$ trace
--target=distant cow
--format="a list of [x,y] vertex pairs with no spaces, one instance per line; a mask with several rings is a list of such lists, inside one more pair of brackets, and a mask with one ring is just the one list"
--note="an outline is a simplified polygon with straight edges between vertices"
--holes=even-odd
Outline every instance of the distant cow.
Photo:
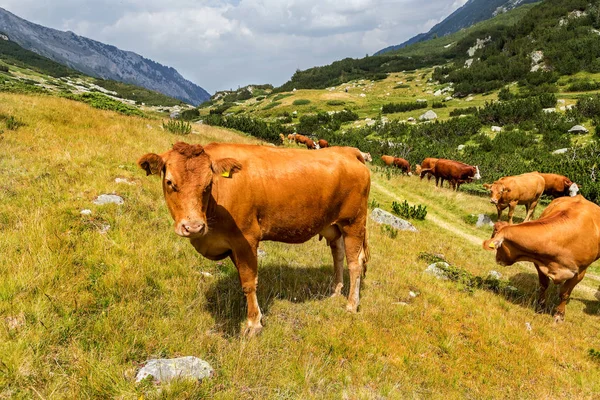
[[316,145],[313,140],[306,136],[300,134],[296,134],[294,140],[295,138],[296,143],[306,145],[307,149],[316,149]]
[[285,142],[285,137],[281,132],[279,135],[282,142],[283,145]]
[[381,158],[385,165],[388,166],[392,166],[394,161],[395,156],[382,155]]
[[490,202],[496,206],[498,214],[498,221],[500,221],[502,211],[509,206],[508,220],[509,218],[509,224],[513,224],[513,215],[517,205],[525,205],[527,213],[524,222],[529,221],[533,216],[536,207],[540,198],[544,191],[545,185],[544,179],[538,172],[532,172],[514,176],[504,177],[496,181],[492,184],[484,184],[484,187],[490,191]]
[[393,161],[393,165],[395,166],[404,172],[404,173],[409,174],[410,172],[410,165],[408,161],[402,158],[395,157]]
[[323,139],[319,139],[317,143],[318,143],[319,148],[325,148],[329,147],[329,143],[325,140]]
[[573,197],[577,195],[579,188],[577,184],[572,182],[568,177],[562,175],[547,173],[541,173],[540,175],[544,178],[545,184],[544,194],[551,196],[555,198],[564,196],[568,196]]
[[[257,251],[260,241],[276,241],[288,243],[302,243],[317,235],[325,237],[333,255],[334,265],[333,293],[340,295],[343,284],[344,254],[348,263],[350,283],[347,311],[356,312],[359,304],[360,283],[369,254],[367,240],[367,205],[370,188],[370,173],[357,149],[348,147],[334,147],[316,152],[254,145],[214,143],[204,146],[179,142],[163,154],[147,154],[138,159],[138,165],[149,174],[161,175],[163,191],[168,209],[175,222],[175,231],[180,237],[188,238],[197,251],[210,260],[219,260],[230,257],[238,271],[242,288],[247,300],[247,321],[245,333],[254,334],[260,331],[262,314],[257,301]],[[319,185],[306,178],[311,176],[319,177]]]
[[[423,179],[426,174],[427,176],[428,181],[432,179],[433,173],[432,171],[434,167],[438,160],[438,158],[425,158],[420,165],[420,168],[418,168],[418,172],[416,169],[416,174],[419,174],[421,180]],[[423,172],[424,169],[427,169],[428,171]]]
[[496,261],[502,265],[511,265],[520,261],[533,262],[538,273],[540,287],[539,289],[538,306],[543,309],[546,301],[546,292],[550,278],[556,284],[563,284],[560,290],[560,302],[553,317],[557,323],[564,320],[566,304],[574,287],[583,279],[587,267],[600,257],[600,207],[585,199],[580,195],[573,197],[564,197],[554,200],[544,211],[538,220],[516,225],[510,225],[505,222],[499,222],[495,224],[492,238],[484,242],[483,247],[487,250],[496,250]]
[[444,180],[448,181],[450,186],[455,190],[459,190],[460,185],[466,182],[470,182],[475,179],[480,179],[481,177],[478,167],[469,165],[461,162],[445,159],[438,159],[433,166],[433,168],[426,169],[422,169],[421,176],[425,173],[432,172],[436,180],[436,186],[440,185],[442,188]]
[[295,133],[293,134],[288,134],[287,139],[288,137],[288,142],[291,143],[295,141],[295,137],[296,135]]

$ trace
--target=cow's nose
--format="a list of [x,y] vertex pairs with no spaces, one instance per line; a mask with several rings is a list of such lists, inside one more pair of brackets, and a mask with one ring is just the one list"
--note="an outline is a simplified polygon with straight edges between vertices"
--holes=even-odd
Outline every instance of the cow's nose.
[[499,202],[495,199],[490,199],[490,201],[492,204],[496,204]]
[[180,222],[179,232],[183,236],[189,236],[195,234],[202,233],[206,226],[204,222],[200,221],[191,221],[185,220]]

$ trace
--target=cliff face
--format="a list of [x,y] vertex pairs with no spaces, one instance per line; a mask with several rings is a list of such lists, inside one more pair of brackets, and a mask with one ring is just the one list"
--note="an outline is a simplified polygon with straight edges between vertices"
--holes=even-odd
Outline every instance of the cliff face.
[[22,19],[5,10],[0,7],[0,31],[8,35],[10,39],[23,47],[69,67],[95,77],[114,80],[133,84],[162,93],[194,105],[199,104],[210,99],[210,94],[199,86],[183,78],[174,68],[165,66],[141,56],[133,52],[121,50],[114,46],[109,45],[77,35],[72,32],[65,32],[41,26]]
[[450,34],[471,26],[477,23],[491,18],[501,13],[509,11],[521,5],[536,2],[541,0],[470,0],[441,22],[433,27],[429,32],[420,34],[399,45],[390,46],[375,53],[377,55],[396,50],[407,46],[411,44]]

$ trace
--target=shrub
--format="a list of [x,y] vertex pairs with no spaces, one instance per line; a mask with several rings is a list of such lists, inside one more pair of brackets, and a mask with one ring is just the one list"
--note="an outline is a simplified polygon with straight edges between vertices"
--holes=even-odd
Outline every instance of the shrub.
[[145,116],[145,114],[136,108],[109,97],[103,94],[95,92],[91,92],[78,95],[68,94],[63,94],[63,96],[70,99],[84,102],[95,108],[106,110],[115,111],[125,115],[134,116]]
[[20,127],[25,125],[25,123],[24,123],[13,116],[11,116],[6,119],[6,125],[7,129],[15,131],[16,130]]
[[296,106],[305,105],[310,104],[311,102],[310,100],[306,99],[296,99],[298,100],[294,100],[292,104]]
[[326,104],[330,106],[339,106],[347,104],[344,102],[346,101],[338,100],[328,100]]
[[256,102],[259,102],[265,99],[265,96],[260,96],[256,97]]
[[371,209],[380,208],[380,203],[374,199],[371,199],[368,204],[368,208]]
[[382,225],[381,228],[382,233],[387,236],[391,238],[391,239],[395,239],[398,235],[398,230],[391,226],[387,225]]
[[432,104],[432,108],[438,109],[441,108],[445,108],[448,106],[445,103],[441,102],[433,102]]
[[189,121],[199,117],[200,115],[199,110],[194,108],[195,109],[184,110],[186,111],[181,112],[180,116],[182,120]]
[[399,84],[395,86],[394,85],[393,89],[403,89],[410,88],[410,85],[406,84]]
[[281,102],[276,101],[272,101],[272,102],[268,104],[261,109],[266,110],[268,110],[280,105],[281,105]]
[[190,123],[182,120],[170,120],[166,122],[168,123],[163,122],[162,127],[166,130],[172,133],[177,134],[181,134],[183,135],[190,134],[192,130],[192,127]]
[[288,97],[292,96],[294,94],[288,93],[281,93],[283,94],[278,94],[273,98],[273,102],[276,102],[285,98]]
[[222,104],[217,106],[209,111],[209,114],[215,114],[220,115],[222,114],[230,108],[234,106],[236,104],[232,103],[224,103]]
[[0,72],[3,72],[8,73],[9,71],[9,67],[5,65],[0,65]]
[[477,107],[468,107],[466,108],[457,108],[451,111],[450,114],[451,117],[463,115],[476,114],[478,110]]
[[600,82],[590,81],[577,81],[573,83],[566,89],[569,93],[570,92],[591,91],[600,89]]
[[392,210],[395,214],[400,216],[404,218],[411,219],[424,220],[427,214],[426,206],[421,205],[415,206],[410,206],[406,200],[402,204],[394,201],[392,204]]
[[410,111],[414,110],[427,108],[427,102],[411,102],[409,103],[389,103],[382,106],[382,113],[385,114]]

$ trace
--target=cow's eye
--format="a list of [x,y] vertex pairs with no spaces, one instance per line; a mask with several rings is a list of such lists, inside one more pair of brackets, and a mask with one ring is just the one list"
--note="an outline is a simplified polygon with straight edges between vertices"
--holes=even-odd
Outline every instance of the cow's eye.
[[166,184],[169,186],[172,186],[172,181],[170,180],[166,180]]

